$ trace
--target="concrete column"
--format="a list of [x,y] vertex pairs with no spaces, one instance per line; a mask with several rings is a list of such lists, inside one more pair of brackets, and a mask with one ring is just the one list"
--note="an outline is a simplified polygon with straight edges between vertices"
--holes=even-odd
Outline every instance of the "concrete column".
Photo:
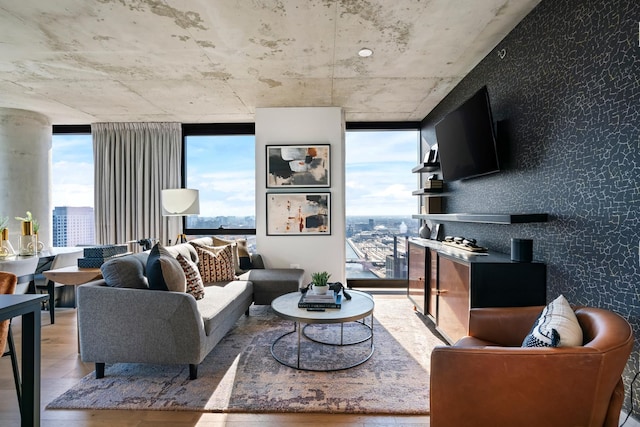
[[51,169],[52,125],[47,117],[39,113],[18,109],[0,108],[0,216],[9,218],[9,240],[17,251],[20,231],[20,222],[15,217],[24,217],[29,210],[40,225],[38,236],[47,249],[51,246],[52,213],[51,200]]

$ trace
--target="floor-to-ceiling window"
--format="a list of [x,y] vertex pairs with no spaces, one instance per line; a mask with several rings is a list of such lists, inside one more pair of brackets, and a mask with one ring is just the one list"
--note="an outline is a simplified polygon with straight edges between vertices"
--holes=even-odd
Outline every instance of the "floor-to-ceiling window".
[[60,247],[95,244],[94,209],[94,168],[92,139],[90,126],[54,126],[52,140],[52,168],[51,179],[52,201],[52,246]]
[[183,125],[184,151],[184,187],[199,190],[200,204],[200,215],[185,218],[185,233],[192,235],[246,235],[250,245],[255,241],[255,144],[254,126],[249,123],[236,125]]
[[[417,159],[419,131],[410,124],[401,129],[349,126],[346,135],[346,149],[345,166],[346,173],[347,279],[406,279],[406,237],[417,234],[418,222],[410,217],[416,212],[417,198],[410,193],[417,187],[416,175],[410,172]],[[200,190],[201,215],[186,218],[185,229],[189,235],[247,235],[251,241],[255,233],[255,138],[253,125],[248,124],[232,125],[184,125],[184,186]],[[90,126],[55,126],[53,138],[52,158],[53,246],[71,246],[81,244],[94,244],[93,205],[93,157]]]
[[419,129],[409,125],[402,129],[383,128],[369,129],[364,126],[357,127],[348,125],[345,139],[346,233],[347,237],[346,246],[347,259],[346,266],[347,278],[350,282],[375,280],[404,281],[407,276],[407,251],[406,244],[408,237],[417,235],[419,224],[412,216],[416,212],[418,201],[411,193],[417,186],[417,178],[410,170],[415,166],[419,144]]

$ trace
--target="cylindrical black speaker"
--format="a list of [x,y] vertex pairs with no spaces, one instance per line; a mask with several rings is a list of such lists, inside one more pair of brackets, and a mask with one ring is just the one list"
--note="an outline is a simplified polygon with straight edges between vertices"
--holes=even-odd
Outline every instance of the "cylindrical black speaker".
[[511,238],[511,260],[519,262],[531,262],[532,258],[533,240],[529,239]]

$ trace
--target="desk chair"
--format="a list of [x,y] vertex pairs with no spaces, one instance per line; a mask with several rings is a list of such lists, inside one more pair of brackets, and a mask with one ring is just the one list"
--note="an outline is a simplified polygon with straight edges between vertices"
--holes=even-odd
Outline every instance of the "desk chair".
[[[21,403],[22,399],[20,375],[14,342],[13,339],[10,320],[5,320],[0,323],[0,348],[3,356],[10,355],[13,370],[14,380],[17,396],[19,406],[21,411]],[[0,294],[13,294],[15,291],[18,279],[16,275],[12,273],[0,271]],[[4,352],[8,343],[9,350]]]
[[[48,308],[50,315],[51,324],[55,324],[55,292],[56,288],[64,287],[66,285],[47,280],[45,279],[45,284],[36,284],[35,287],[41,291],[46,291],[49,295]],[[51,266],[50,270],[77,265],[77,261],[83,254],[82,250],[76,252],[62,253],[56,254]]]

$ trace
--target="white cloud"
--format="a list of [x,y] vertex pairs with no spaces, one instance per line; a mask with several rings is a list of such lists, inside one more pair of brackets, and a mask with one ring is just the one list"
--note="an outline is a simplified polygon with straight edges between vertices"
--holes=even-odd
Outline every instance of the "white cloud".
[[54,207],[59,206],[67,206],[82,207],[87,206],[94,207],[93,165],[86,163],[79,163],[64,161],[60,161],[52,164],[52,202]]

